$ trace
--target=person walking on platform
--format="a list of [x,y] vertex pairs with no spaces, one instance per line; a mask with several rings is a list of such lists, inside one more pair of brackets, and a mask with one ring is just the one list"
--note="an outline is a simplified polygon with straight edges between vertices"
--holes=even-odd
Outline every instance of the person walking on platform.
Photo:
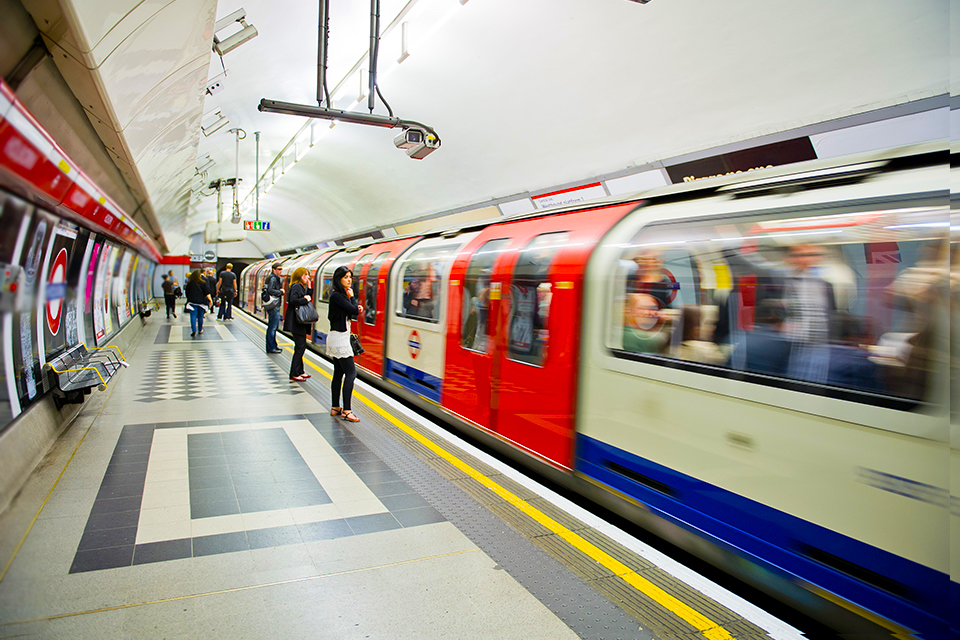
[[199,269],[190,274],[186,287],[187,306],[190,313],[191,321],[192,337],[203,333],[203,320],[205,308],[213,304],[207,289],[206,284],[203,280]]
[[[346,266],[336,268],[333,277],[333,284],[329,302],[328,317],[330,324],[326,348],[327,355],[334,361],[334,370],[331,386],[332,399],[331,408],[331,415],[338,416],[351,422],[359,422],[359,418],[351,410],[351,400],[356,370],[350,338],[350,332],[347,323],[348,319],[356,319],[365,309],[359,304],[352,287],[353,281],[353,273]],[[340,404],[341,386],[343,401],[342,408]]]
[[309,283],[309,271],[303,267],[299,267],[292,273],[288,305],[284,322],[283,330],[290,332],[294,341],[294,352],[290,368],[290,380],[298,382],[304,381],[312,376],[304,372],[303,357],[306,347],[306,337],[313,331],[312,323],[308,324],[301,323],[298,319],[296,311],[299,307],[312,303],[312,296],[307,292],[311,291]]
[[280,322],[283,291],[281,277],[280,279],[281,267],[280,263],[274,263],[271,268],[271,273],[267,276],[264,286],[264,292],[270,297],[270,301],[274,306],[267,311],[268,315],[268,324],[266,332],[266,342],[265,346],[267,354],[283,352],[277,345],[276,334]]
[[204,279],[206,283],[208,291],[212,299],[212,303],[209,309],[210,313],[213,313],[214,307],[217,303],[215,296],[217,288],[217,280],[214,268],[207,268],[204,273]]
[[162,287],[166,309],[166,318],[170,319],[172,313],[174,319],[178,316],[175,314],[176,303],[176,297],[174,294],[174,281],[166,274],[162,274]]
[[236,283],[237,277],[232,271],[232,263],[227,263],[225,267],[225,271],[221,272],[217,285],[216,295],[221,300],[218,315],[218,320],[232,320],[232,309],[236,288]]

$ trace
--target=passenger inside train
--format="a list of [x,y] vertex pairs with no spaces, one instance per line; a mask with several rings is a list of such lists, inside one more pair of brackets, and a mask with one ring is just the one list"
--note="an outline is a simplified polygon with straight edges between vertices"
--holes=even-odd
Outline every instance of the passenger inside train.
[[916,220],[929,218],[930,209],[918,209],[833,215],[791,220],[759,220],[746,218],[720,227],[704,221],[651,226],[641,232],[621,258],[622,315],[621,346],[624,351],[750,372],[810,384],[920,401],[926,400],[937,317],[937,291],[946,284],[946,244]]

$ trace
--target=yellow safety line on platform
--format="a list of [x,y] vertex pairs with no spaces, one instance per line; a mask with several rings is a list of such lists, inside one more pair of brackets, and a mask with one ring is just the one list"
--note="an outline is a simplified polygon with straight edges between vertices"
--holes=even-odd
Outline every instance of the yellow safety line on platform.
[[90,610],[60,614],[31,619],[7,622],[0,622],[0,627],[39,622],[131,608],[155,604],[160,604],[197,598],[245,591],[255,589],[299,583],[328,578],[354,574],[383,569],[481,551],[479,548],[475,548],[390,563],[318,575],[260,584],[180,596],[144,602],[118,605]]
[[[558,535],[571,545],[674,614],[695,628],[710,640],[733,640],[733,636],[719,625],[644,578],[631,569],[591,543],[554,520],[483,474],[405,424],[383,409],[376,402],[355,390],[355,396],[389,422],[451,464],[483,485],[549,530]],[[332,376],[308,360],[309,365],[328,378]],[[259,329],[252,321],[245,319],[248,323]]]

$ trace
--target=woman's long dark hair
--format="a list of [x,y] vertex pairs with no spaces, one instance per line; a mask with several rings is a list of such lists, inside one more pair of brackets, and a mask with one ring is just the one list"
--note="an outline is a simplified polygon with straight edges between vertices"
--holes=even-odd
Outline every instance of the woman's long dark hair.
[[345,266],[340,266],[334,271],[333,277],[332,290],[346,295],[346,291],[341,282],[342,278],[348,273],[352,274],[352,270]]

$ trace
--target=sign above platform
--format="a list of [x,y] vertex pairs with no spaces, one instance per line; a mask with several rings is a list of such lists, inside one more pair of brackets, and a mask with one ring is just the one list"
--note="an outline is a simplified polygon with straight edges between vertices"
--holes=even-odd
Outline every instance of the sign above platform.
[[243,222],[244,230],[253,231],[270,231],[270,223],[267,221],[252,221],[248,220]]

